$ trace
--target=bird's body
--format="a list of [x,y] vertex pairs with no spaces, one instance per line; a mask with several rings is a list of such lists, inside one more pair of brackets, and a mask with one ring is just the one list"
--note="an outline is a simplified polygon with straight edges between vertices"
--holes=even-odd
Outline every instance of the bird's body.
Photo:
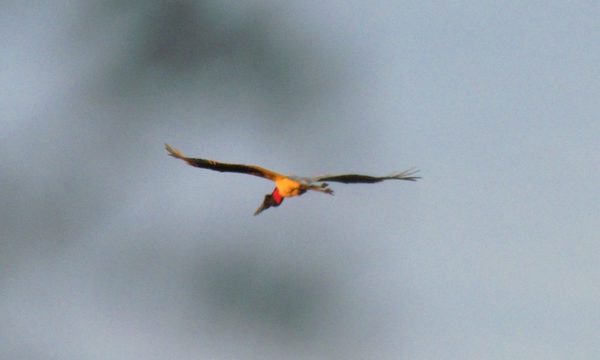
[[270,207],[275,207],[280,205],[284,198],[299,196],[310,190],[321,192],[333,195],[333,192],[324,181],[329,181],[345,183],[375,183],[392,179],[399,180],[416,181],[419,177],[413,175],[418,171],[414,169],[410,169],[401,173],[382,177],[376,177],[365,175],[353,174],[337,175],[329,176],[329,175],[310,178],[301,178],[284,175],[255,165],[229,164],[215,161],[197,158],[190,158],[185,156],[178,150],[173,148],[167,144],[164,145],[170,156],[186,161],[189,165],[202,168],[223,172],[231,172],[247,174],[261,177],[275,182],[275,188],[272,193],[265,196],[263,203],[256,211],[255,215]]
[[280,177],[275,179],[275,184],[279,194],[284,198],[298,196],[302,194],[306,191],[303,187],[307,186],[298,181],[288,177]]

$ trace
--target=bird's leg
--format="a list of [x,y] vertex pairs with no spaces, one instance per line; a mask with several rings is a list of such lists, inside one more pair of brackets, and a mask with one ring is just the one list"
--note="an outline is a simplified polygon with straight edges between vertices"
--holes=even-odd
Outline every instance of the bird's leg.
[[335,193],[329,187],[328,189],[328,184],[324,183],[320,185],[309,185],[307,189],[312,190],[328,194],[332,195]]

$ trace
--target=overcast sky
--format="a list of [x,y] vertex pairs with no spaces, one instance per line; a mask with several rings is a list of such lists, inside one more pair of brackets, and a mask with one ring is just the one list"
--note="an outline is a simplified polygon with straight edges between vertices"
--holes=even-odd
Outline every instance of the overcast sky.
[[[139,2],[7,2],[0,13],[0,202],[0,358],[23,359],[307,358],[456,359],[589,359],[599,357],[600,287],[600,5],[593,1],[359,1],[283,2],[161,1]],[[349,172],[383,175],[417,166],[423,178],[418,182],[389,182],[373,185],[331,184],[335,197],[311,192],[255,216],[251,215],[274,185],[259,178],[194,169],[165,155],[165,141],[193,156],[231,162],[257,164],[285,173],[307,176]]]

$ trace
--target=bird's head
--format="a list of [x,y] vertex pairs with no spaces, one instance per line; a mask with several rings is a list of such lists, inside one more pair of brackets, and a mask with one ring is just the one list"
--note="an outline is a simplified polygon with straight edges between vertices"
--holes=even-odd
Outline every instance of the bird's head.
[[280,205],[282,203],[283,199],[276,188],[273,192],[274,193],[265,195],[263,202],[259,207],[254,214],[255,216],[259,214],[263,211],[271,207],[276,207]]

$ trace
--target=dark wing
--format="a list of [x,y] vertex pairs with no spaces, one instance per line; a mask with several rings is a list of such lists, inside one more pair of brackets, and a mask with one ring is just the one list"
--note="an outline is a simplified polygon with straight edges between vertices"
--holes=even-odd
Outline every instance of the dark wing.
[[398,180],[415,181],[421,178],[420,176],[414,176],[419,170],[412,168],[403,172],[386,176],[381,177],[377,177],[366,175],[355,174],[333,175],[328,175],[314,178],[310,179],[317,182],[329,181],[334,182],[347,183],[345,184],[354,183],[376,183],[381,182],[385,180]]
[[274,181],[278,178],[284,176],[277,173],[261,167],[253,165],[233,164],[221,163],[216,161],[197,158],[190,158],[185,156],[178,150],[165,143],[165,148],[168,152],[170,156],[186,161],[191,166],[213,170],[221,172],[230,172],[246,174],[262,177]]

